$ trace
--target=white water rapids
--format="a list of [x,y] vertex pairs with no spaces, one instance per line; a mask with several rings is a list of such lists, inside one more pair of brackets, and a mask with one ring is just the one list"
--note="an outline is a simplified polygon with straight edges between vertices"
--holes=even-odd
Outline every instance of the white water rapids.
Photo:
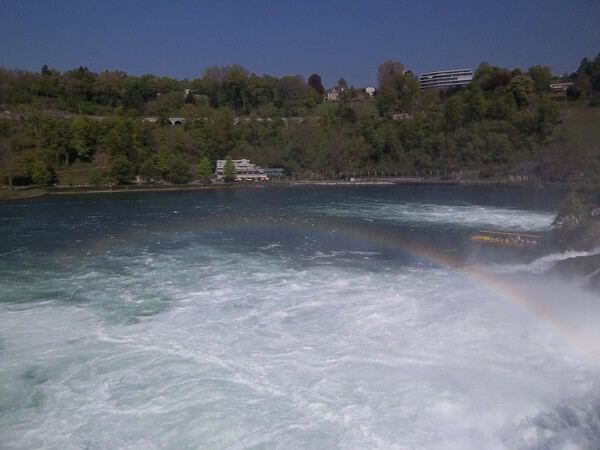
[[[489,266],[513,289],[548,309],[546,318],[540,318],[501,291],[464,274],[423,260],[400,265],[381,257],[377,249],[324,249],[317,239],[301,255],[282,249],[286,244],[274,238],[258,245],[236,245],[236,237],[224,236],[218,245],[199,238],[193,231],[171,234],[172,242],[158,251],[147,241],[165,239],[164,231],[149,240],[113,239],[101,245],[83,243],[81,249],[36,255],[35,266],[5,268],[0,306],[0,449],[107,449],[278,448],[283,449],[416,449],[596,449],[600,441],[600,361],[545,319],[550,315],[559,321],[566,301],[572,313],[565,324],[568,333],[583,338],[594,336],[593,323],[600,318],[596,294],[536,273],[541,261],[511,266]],[[500,213],[497,208],[477,220]],[[524,220],[540,220],[535,212]]]

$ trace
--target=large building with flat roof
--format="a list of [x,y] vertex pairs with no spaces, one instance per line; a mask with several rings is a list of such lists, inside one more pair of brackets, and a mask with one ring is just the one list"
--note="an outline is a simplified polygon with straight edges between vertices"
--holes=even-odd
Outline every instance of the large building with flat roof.
[[457,69],[455,70],[449,70],[430,72],[424,73],[420,75],[419,80],[420,88],[423,89],[433,88],[444,89],[460,86],[464,86],[470,84],[473,79],[473,69]]

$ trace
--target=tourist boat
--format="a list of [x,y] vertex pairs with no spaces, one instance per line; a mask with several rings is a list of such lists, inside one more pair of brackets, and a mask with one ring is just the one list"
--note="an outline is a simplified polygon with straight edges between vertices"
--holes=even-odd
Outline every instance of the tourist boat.
[[480,230],[478,233],[471,236],[471,240],[478,243],[521,248],[529,248],[538,246],[540,244],[542,237],[538,235],[512,232],[506,232],[490,230]]

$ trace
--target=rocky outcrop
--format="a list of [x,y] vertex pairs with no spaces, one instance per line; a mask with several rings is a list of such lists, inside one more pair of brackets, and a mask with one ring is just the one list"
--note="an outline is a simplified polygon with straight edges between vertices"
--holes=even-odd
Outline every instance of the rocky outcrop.
[[553,267],[552,272],[565,278],[570,279],[581,279],[585,280],[585,285],[599,292],[600,294],[600,254],[593,254],[593,255],[573,257],[557,262]]
[[574,249],[579,250],[591,250],[600,246],[600,218],[591,215],[588,219],[576,225],[559,227],[555,226],[551,239],[559,249],[564,250]]
[[568,277],[575,276],[591,276],[600,269],[600,254],[594,254],[596,255],[585,256],[581,256],[565,259],[557,262],[554,266],[553,270],[554,272]]
[[[588,287],[600,292],[600,254],[598,250],[600,246],[600,207],[589,207],[585,210],[582,204],[579,208],[566,208],[573,210],[579,209],[578,214],[559,213],[553,224],[554,228],[550,236],[548,247],[560,251],[576,250],[590,253],[589,255],[570,258],[559,261],[554,265],[552,272],[557,275],[572,279],[583,279]],[[570,203],[578,203],[572,199]]]

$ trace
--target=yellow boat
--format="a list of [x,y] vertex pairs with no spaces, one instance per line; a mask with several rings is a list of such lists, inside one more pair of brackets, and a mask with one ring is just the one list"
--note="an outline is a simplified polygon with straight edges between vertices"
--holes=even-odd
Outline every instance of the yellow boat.
[[538,235],[510,232],[505,232],[489,230],[480,230],[478,233],[471,236],[471,240],[478,243],[515,247],[536,247],[541,241],[542,237]]

